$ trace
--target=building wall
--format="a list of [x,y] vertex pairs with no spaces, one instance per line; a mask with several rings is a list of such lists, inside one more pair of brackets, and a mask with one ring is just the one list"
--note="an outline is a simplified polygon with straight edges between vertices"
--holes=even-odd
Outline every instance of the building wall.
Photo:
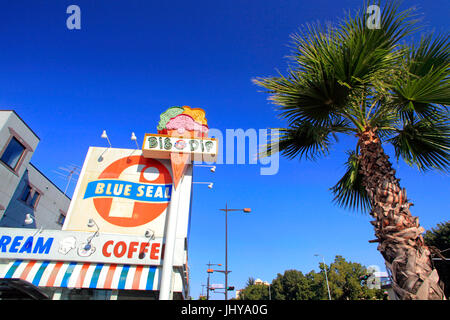
[[[27,169],[24,173],[6,211],[2,220],[0,220],[0,227],[40,228],[60,230],[62,227],[60,216],[66,214],[71,200],[61,191],[55,185],[30,163]],[[27,185],[32,186],[32,189],[38,191],[40,195],[34,208],[21,199],[25,191]],[[24,223],[26,214],[31,214],[37,219],[31,224],[27,225]]]
[[[0,110],[0,158],[13,136],[26,148],[15,169],[10,168],[7,164],[0,160],[0,227],[36,228],[53,229],[61,229],[62,227],[60,216],[66,214],[70,203],[70,199],[30,162],[32,156],[39,142],[39,138],[14,111],[8,111]],[[36,190],[40,195],[33,206],[22,199],[27,186],[31,187],[31,196]],[[26,214],[32,214],[35,218],[32,224],[27,225],[24,223]]]
[[0,156],[2,155],[12,137],[14,137],[27,148],[14,171],[1,161],[0,162],[0,220],[4,213],[28,165],[32,155],[39,142],[39,138],[37,136],[19,117],[14,111],[0,110]]

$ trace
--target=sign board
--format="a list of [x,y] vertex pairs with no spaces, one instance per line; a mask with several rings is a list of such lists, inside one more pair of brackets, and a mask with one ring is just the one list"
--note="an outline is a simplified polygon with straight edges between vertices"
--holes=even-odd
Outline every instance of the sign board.
[[198,138],[182,136],[174,136],[162,134],[145,134],[142,150],[145,157],[163,159],[170,159],[170,153],[184,153],[193,155],[192,159],[196,161],[215,162],[217,158],[218,150],[218,143],[217,139],[211,138]]
[[[0,258],[5,259],[65,261],[90,262],[114,264],[155,265],[161,265],[163,258],[163,238],[151,238],[111,234],[49,230],[42,230],[14,228],[0,228]],[[175,244],[174,265],[179,266],[185,265],[184,256],[184,239],[177,239]]]
[[[165,159],[155,159],[143,157],[142,150],[90,147],[87,155],[62,230],[92,232],[97,228],[87,226],[89,219],[93,219],[98,227],[100,233],[105,233],[140,236],[144,236],[147,231],[151,231],[156,237],[163,238],[164,234],[167,213],[170,206],[172,191],[172,171],[170,161]],[[179,208],[177,237],[186,238],[190,204],[192,177],[192,166],[189,165],[180,185],[182,190]]]

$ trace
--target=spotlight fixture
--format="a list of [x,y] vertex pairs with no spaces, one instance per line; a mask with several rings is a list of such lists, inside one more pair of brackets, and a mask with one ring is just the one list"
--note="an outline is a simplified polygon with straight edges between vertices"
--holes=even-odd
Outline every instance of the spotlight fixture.
[[214,173],[216,169],[216,166],[210,165],[198,165],[194,164],[194,166],[201,167],[207,167],[211,168],[210,171]]
[[84,247],[85,250],[87,251],[91,249],[91,242],[94,237],[98,236],[99,232],[99,228],[94,219],[90,218],[88,221],[87,225],[90,229],[91,228],[95,226],[97,229],[93,235],[88,238],[85,246]]
[[[25,220],[24,221],[25,225],[29,225],[33,223],[33,221],[36,222],[36,217],[34,215],[30,214],[26,214],[25,216]],[[42,232],[43,231],[43,227],[41,226],[36,232],[33,236],[34,236]]]
[[105,129],[104,131],[103,129],[103,134],[102,132],[101,138],[106,139],[107,139],[108,142],[111,149],[111,144],[108,136]]
[[131,136],[131,140],[134,140],[136,144],[137,149],[139,149],[138,143],[137,142],[137,138],[134,132],[132,132]]
[[153,230],[146,230],[144,235],[145,235],[146,238],[149,238],[149,240],[153,240],[155,239],[154,232]]
[[209,189],[212,189],[213,187],[213,182],[193,182],[193,184],[207,184]]
[[25,217],[24,223],[27,225],[29,225],[33,223],[34,220],[35,222],[35,218],[34,216],[30,214],[26,214]]

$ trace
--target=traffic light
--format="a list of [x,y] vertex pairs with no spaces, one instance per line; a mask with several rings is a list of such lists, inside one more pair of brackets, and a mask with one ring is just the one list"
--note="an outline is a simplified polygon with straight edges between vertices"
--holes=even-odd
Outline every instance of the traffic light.
[[369,274],[365,274],[365,275],[359,277],[360,283],[361,285],[365,285],[366,284],[368,279],[370,276]]
[[228,291],[232,291],[236,288],[234,286],[230,286],[227,288]]
[[207,269],[207,273],[212,273],[215,271],[212,269]]

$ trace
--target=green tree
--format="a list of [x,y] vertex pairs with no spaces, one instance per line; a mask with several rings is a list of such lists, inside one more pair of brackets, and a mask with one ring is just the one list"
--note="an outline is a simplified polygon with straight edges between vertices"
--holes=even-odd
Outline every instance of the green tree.
[[406,37],[412,36],[418,27],[413,8],[401,11],[397,2],[388,2],[381,10],[380,29],[370,29],[365,25],[369,16],[365,9],[334,24],[308,26],[298,33],[292,35],[292,48],[291,63],[286,75],[254,79],[254,83],[266,89],[269,94],[269,100],[276,105],[280,116],[287,121],[287,127],[279,129],[278,137],[269,137],[270,141],[260,156],[265,156],[279,151],[288,158],[315,159],[327,155],[332,144],[337,141],[337,136],[344,134],[355,138],[356,147],[348,152],[345,174],[332,189],[337,205],[371,212],[378,247],[393,278],[393,289],[401,299],[443,299],[444,292],[430,258],[430,252],[421,235],[424,230],[420,225],[417,217],[412,216],[410,210],[412,203],[401,186],[390,161],[383,148],[383,144],[391,144],[397,158],[422,171],[433,169],[448,171],[450,160],[450,133],[449,116],[447,107],[450,103],[449,47],[448,34],[423,36],[417,44],[405,45]]
[[239,298],[240,296],[240,300],[269,300],[269,288],[267,285],[261,284],[252,284],[247,286],[247,287],[240,291]]
[[[383,291],[380,289],[368,289],[366,285],[361,285],[360,277],[368,273],[368,269],[359,263],[351,262],[347,262],[343,257],[338,255],[335,258],[334,262],[329,266],[328,273],[328,278],[332,300],[350,300],[373,299],[379,299],[383,297]],[[324,267],[321,262],[321,271]]]
[[272,299],[277,300],[309,300],[315,298],[315,293],[313,292],[311,279],[308,279],[301,271],[295,270],[286,270],[283,275],[278,273],[277,277],[273,280],[271,287],[271,291]]
[[[431,230],[427,230],[424,236],[425,244],[433,248],[435,253],[434,256],[439,259],[446,259],[450,258],[450,221],[448,221],[443,223],[439,223],[435,228],[431,228]],[[444,284],[444,291],[446,296],[449,297],[450,295],[450,265],[448,261],[444,260],[435,260],[434,263],[441,279]]]
[[334,261],[330,266],[320,263],[319,266],[321,271],[317,273],[313,270],[305,275],[300,271],[292,269],[286,271],[282,274],[278,273],[276,278],[272,281],[269,292],[269,286],[264,284],[250,284],[240,291],[240,300],[268,300],[270,295],[271,300],[328,300],[328,293],[324,271],[327,271],[332,300],[383,299],[383,290],[377,289],[368,289],[367,286],[361,284],[360,277],[368,273],[368,269],[359,263],[347,262],[342,256],[336,256]]

